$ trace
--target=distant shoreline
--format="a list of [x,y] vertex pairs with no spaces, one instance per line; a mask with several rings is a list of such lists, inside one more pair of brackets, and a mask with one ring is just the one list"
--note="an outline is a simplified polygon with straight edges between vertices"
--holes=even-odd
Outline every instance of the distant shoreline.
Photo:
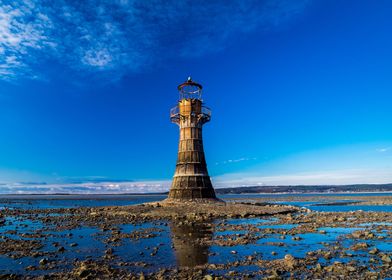
[[271,195],[290,194],[294,195],[301,194],[308,194],[312,195],[327,194],[369,194],[367,193],[377,194],[392,193],[392,191],[360,191],[356,192],[350,191],[351,192],[342,191],[340,192],[278,192],[270,193],[272,192],[265,193],[267,192],[261,193],[255,193],[251,192],[247,193],[246,192],[238,193],[224,193],[224,195],[237,195],[239,194],[254,195],[252,194],[257,195],[261,194],[264,195]]
[[[258,186],[215,188],[216,195],[286,195],[301,195],[306,194],[323,195],[327,194],[331,195],[335,194],[339,195],[346,194],[373,194],[378,193],[383,194],[392,193],[392,183],[386,184],[363,184],[341,185],[297,185],[275,186]],[[62,197],[71,196],[153,196],[168,195],[168,191],[164,192],[144,193],[14,193],[0,194],[0,198],[7,196],[64,196]]]
[[[330,195],[359,194],[392,194],[392,191],[357,191],[359,192],[351,191],[341,191],[339,192],[273,192],[275,193],[267,192],[262,192],[258,193],[252,192],[228,193],[221,193],[217,192],[217,195],[251,195],[271,195],[269,196],[278,195],[302,195],[306,194],[313,195],[326,195],[326,194]],[[21,196],[19,197],[26,196],[65,196],[63,197],[72,196],[91,196],[89,197],[96,196],[163,196],[168,194],[166,193],[97,193],[91,194],[93,193],[65,193],[61,194],[57,193],[49,194],[51,193],[26,193],[22,194],[13,193],[9,194],[0,194],[0,200],[4,196]]]

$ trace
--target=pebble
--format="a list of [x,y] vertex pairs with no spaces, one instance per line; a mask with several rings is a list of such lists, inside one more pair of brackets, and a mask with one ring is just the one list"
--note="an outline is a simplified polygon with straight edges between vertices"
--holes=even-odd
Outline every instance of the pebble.
[[48,263],[48,259],[46,258],[44,258],[40,260],[39,263],[41,265],[46,265]]

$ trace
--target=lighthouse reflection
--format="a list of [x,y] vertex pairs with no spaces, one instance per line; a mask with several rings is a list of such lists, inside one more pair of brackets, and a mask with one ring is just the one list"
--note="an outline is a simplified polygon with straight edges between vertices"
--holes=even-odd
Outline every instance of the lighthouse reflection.
[[172,240],[175,252],[177,264],[180,267],[193,267],[203,265],[208,263],[209,245],[213,235],[213,230],[210,222],[206,222],[200,223],[198,222],[185,224],[181,222],[173,221],[170,225],[172,237]]

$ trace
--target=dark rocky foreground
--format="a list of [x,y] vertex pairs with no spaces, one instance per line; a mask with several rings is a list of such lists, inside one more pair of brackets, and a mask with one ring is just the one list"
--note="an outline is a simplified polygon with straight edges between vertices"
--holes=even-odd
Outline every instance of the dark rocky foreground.
[[[3,209],[0,215],[0,254],[16,260],[29,256],[35,261],[25,265],[20,273],[4,273],[0,279],[250,279],[254,278],[279,279],[285,278],[316,279],[380,279],[392,277],[392,269],[391,252],[380,248],[379,244],[392,242],[392,214],[381,212],[337,212],[317,213],[291,206],[273,205],[262,202],[252,204],[240,203],[215,204],[207,203],[174,203],[168,204],[158,203],[121,207],[83,208],[40,210]],[[143,240],[153,238],[160,234],[159,224],[169,226],[171,230],[172,246],[176,253],[177,265],[165,267],[155,267],[154,258],[165,244],[155,244],[138,254],[150,254],[151,261],[128,262],[118,257],[120,249],[127,240]],[[99,228],[99,237],[103,245],[101,256],[69,259],[62,259],[58,257],[68,251],[81,245],[63,240],[72,239],[72,232],[83,227]],[[335,228],[344,229],[354,228],[355,230],[344,232],[334,242],[322,242],[322,247],[317,248],[307,247],[303,258],[295,257],[288,250],[288,244],[299,244],[306,239],[315,236],[327,236]],[[215,246],[222,248],[230,248],[230,255],[235,257],[241,253],[235,249],[255,245],[264,241],[263,254],[256,251],[217,263],[208,262],[208,248]],[[123,230],[122,225],[148,224],[154,225],[130,231]],[[258,217],[269,218],[267,222],[250,223]],[[42,225],[26,232],[24,229],[31,227],[36,222]],[[2,230],[10,227],[10,223],[19,223],[14,230]],[[71,232],[57,239],[56,232]],[[45,244],[52,238],[59,241],[51,242],[51,250]],[[270,257],[286,251],[279,259]],[[213,232],[222,232],[227,234],[213,236]],[[275,252],[272,248],[277,248],[282,252]],[[277,237],[271,242],[270,236]],[[369,224],[364,229],[361,224]]]

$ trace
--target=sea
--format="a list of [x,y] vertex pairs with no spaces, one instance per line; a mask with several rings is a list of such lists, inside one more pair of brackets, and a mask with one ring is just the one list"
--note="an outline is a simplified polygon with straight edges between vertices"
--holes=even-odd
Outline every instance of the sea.
[[[132,195],[123,194],[119,195],[113,194],[106,194],[58,195],[29,195],[24,194],[20,195],[0,195],[0,209],[6,207],[26,209],[42,209],[61,208],[84,207],[125,206],[164,200],[168,195],[153,194],[153,195],[146,194],[140,195],[130,194]],[[354,201],[358,201],[357,197],[366,196],[392,196],[392,193],[322,193],[318,194],[310,193],[304,193],[262,194],[230,194],[220,195],[219,198],[223,200],[248,201],[258,200],[258,198],[265,199],[270,199],[277,203],[293,205],[300,207],[305,207],[314,211],[328,212],[353,211],[359,210],[368,211],[383,211],[392,212],[392,205],[373,205],[369,206],[363,205],[334,205],[335,203],[344,202],[350,202],[345,198],[350,197]],[[288,197],[313,197],[315,196],[320,199],[317,201],[300,201],[291,200],[287,202],[284,200]],[[344,200],[338,199],[334,200],[328,199],[328,197],[344,197]],[[280,197],[283,201],[278,201]]]

